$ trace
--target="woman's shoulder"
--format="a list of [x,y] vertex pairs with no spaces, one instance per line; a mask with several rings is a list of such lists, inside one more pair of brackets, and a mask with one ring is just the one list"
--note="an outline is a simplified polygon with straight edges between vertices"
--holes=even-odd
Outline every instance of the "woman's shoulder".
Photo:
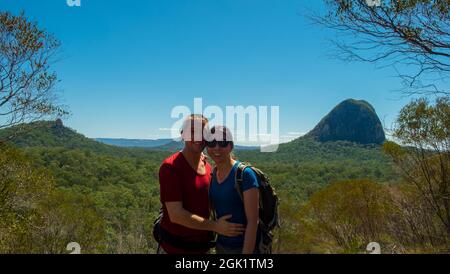
[[252,169],[250,164],[245,163],[238,161],[236,161],[234,167],[235,170],[236,168],[236,172],[240,167],[242,170],[242,166],[246,168],[243,169],[243,177],[244,181],[246,178],[256,178],[257,176],[256,172]]
[[243,183],[249,187],[247,188],[257,187],[259,186],[259,182],[258,177],[256,173],[252,168],[248,167],[244,169],[243,176]]
[[249,166],[246,167],[248,168],[245,168],[243,172],[244,176],[251,177],[255,177],[256,179],[257,175],[256,172]]

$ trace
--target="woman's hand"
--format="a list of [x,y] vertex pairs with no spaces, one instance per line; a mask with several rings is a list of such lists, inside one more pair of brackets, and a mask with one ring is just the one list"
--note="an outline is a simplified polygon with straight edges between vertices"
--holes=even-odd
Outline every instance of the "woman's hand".
[[219,234],[228,237],[236,237],[241,235],[245,232],[245,228],[244,225],[240,224],[236,224],[228,222],[227,220],[231,219],[232,215],[227,215],[222,217],[216,221],[214,227],[214,231]]

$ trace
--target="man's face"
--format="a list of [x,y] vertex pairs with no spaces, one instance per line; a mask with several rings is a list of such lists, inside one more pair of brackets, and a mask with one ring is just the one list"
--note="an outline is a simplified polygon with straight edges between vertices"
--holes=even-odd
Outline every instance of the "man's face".
[[205,142],[203,136],[203,130],[206,125],[204,124],[200,121],[193,121],[190,127],[184,129],[183,132],[182,137],[185,142],[185,148],[189,150],[194,153],[202,153],[205,147]]

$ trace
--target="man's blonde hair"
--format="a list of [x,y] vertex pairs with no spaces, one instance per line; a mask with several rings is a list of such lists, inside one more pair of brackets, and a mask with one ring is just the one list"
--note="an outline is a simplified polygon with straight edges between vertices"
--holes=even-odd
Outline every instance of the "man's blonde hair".
[[196,121],[197,120],[201,120],[203,124],[207,124],[209,121],[204,115],[200,114],[192,114],[186,118],[187,121],[191,120],[192,122],[192,120]]
[[[209,121],[206,117],[200,114],[190,114],[185,120],[183,124],[183,126],[181,130],[181,136],[182,134],[184,140],[192,139],[190,135],[192,128],[196,129],[196,126],[200,128],[197,129],[201,130],[202,134],[205,128],[208,125]],[[201,129],[200,126],[200,121],[201,123]]]
[[183,126],[181,130],[181,133],[183,133],[183,131],[189,127],[191,127],[195,122],[200,121],[202,122],[203,129],[209,122],[209,121],[204,115],[200,114],[192,114],[188,116],[183,123]]

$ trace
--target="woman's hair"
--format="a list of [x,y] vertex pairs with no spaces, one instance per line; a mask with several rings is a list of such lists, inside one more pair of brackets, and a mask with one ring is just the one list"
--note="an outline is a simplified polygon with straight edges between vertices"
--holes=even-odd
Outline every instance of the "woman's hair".
[[210,141],[214,140],[219,141],[227,141],[231,142],[232,149],[234,149],[234,144],[233,135],[231,131],[231,130],[224,126],[213,126],[212,128],[208,130],[208,134],[205,138]]

